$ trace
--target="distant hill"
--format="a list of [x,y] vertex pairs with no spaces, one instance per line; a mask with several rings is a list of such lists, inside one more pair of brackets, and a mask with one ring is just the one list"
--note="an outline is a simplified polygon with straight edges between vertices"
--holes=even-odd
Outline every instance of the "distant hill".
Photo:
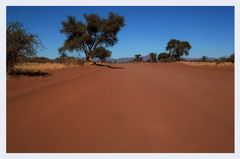
[[[40,62],[38,63],[44,62],[42,63],[47,62],[55,62],[59,60],[59,58],[52,59],[45,57],[34,57],[30,58],[25,56],[19,56],[18,59],[19,62]],[[122,58],[107,58],[108,63],[109,62],[116,63],[125,63],[133,61],[136,58],[134,57],[124,57]],[[189,57],[185,57],[181,59],[184,59],[182,60],[189,61],[198,61],[202,59],[200,58],[193,58]],[[77,58],[79,57],[68,57],[68,59],[76,59],[80,60],[84,62],[86,61],[85,57]],[[145,62],[150,59],[150,56],[148,55],[144,55],[146,56],[142,56],[144,62],[145,60]],[[217,59],[213,57],[208,57],[209,62],[210,61],[213,61]],[[93,61],[95,62],[99,62],[101,61],[97,58],[94,58]]]
[[124,58],[108,58],[107,61],[111,62],[122,63],[126,63],[131,61],[135,58],[131,57],[126,57]]
[[43,63],[48,62],[52,62],[55,61],[46,57],[38,57],[40,56],[33,57],[29,57],[22,55],[20,55],[17,59],[19,63],[28,62],[34,62]]
[[[126,63],[131,61],[135,59],[135,57],[125,57],[123,58],[108,58],[107,61],[112,62],[122,63]],[[143,60],[143,61],[147,61],[149,58],[150,60],[150,56],[148,55],[144,56],[142,56]]]
[[[111,62],[122,63],[126,63],[131,61],[135,58],[133,57],[125,57],[123,58],[108,58],[107,61]],[[197,61],[201,59],[202,58],[194,58],[187,57],[183,58],[183,60],[190,61]],[[148,55],[144,55],[146,56],[142,56],[144,62],[145,61],[146,61],[150,59],[150,56]],[[217,58],[212,57],[208,57],[209,62],[210,61],[213,61]],[[97,61],[96,62],[100,60],[96,59],[93,61]]]
[[147,56],[141,56],[143,57],[143,61],[147,61],[147,60],[151,59],[149,55],[145,55]]
[[[189,61],[197,61],[202,59],[200,58],[188,58],[190,57],[186,58],[187,57],[183,58],[184,60]],[[213,57],[207,57],[209,61],[213,61],[217,59]]]

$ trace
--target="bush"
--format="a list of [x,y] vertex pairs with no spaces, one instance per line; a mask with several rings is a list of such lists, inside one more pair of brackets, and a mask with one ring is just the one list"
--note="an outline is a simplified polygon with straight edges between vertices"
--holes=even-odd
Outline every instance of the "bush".
[[30,33],[27,33],[23,27],[23,25],[19,23],[9,23],[7,27],[7,71],[10,72],[11,72],[19,57],[23,59],[23,60],[27,60],[23,58],[26,57],[28,58],[36,55],[37,49],[43,47],[41,43],[41,42],[37,36]]
[[149,53],[150,58],[151,62],[157,62],[157,54],[155,53]]
[[202,56],[201,61],[203,62],[207,62],[208,61],[208,57],[206,56]]
[[225,57],[219,57],[219,58],[215,60],[216,64],[220,64],[225,62],[229,62],[229,59]]
[[66,65],[74,64],[83,65],[84,63],[84,61],[82,59],[74,57],[66,57],[64,58],[56,58],[54,61],[58,63],[59,63],[68,64]]
[[161,58],[159,62],[163,62],[170,63],[168,62],[173,62],[177,61],[173,59],[163,58],[162,60]]
[[162,54],[161,52],[158,56],[158,60],[161,62],[172,62],[176,60],[173,58],[171,58],[170,54],[163,52]]
[[232,54],[228,57],[219,57],[219,58],[215,60],[216,64],[219,64],[225,62],[229,62],[234,63],[234,54]]
[[234,63],[235,59],[234,61],[234,54],[231,54],[229,57],[229,62],[230,62]]

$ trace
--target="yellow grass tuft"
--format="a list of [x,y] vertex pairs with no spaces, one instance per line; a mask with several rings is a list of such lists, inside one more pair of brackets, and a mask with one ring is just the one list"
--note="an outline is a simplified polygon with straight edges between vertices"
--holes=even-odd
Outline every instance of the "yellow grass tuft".
[[19,64],[18,64],[14,66],[14,70],[17,70],[25,72],[27,71],[36,72],[45,72],[61,69],[68,67],[73,67],[78,65],[71,64],[71,66],[69,63],[69,65],[58,63],[21,63]]
[[234,65],[230,62],[223,62],[219,64],[216,64],[216,62],[191,62],[185,61],[181,61],[176,63],[182,63],[187,65],[196,66],[232,66]]

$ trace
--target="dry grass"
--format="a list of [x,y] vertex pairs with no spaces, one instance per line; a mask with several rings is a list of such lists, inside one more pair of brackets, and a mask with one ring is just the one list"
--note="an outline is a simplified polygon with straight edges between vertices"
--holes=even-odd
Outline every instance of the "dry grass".
[[61,69],[68,67],[74,67],[78,65],[70,64],[69,65],[58,63],[20,63],[22,64],[18,64],[14,66],[14,70],[22,71],[24,72],[28,71],[35,72],[45,72]]
[[230,62],[223,62],[219,64],[216,64],[216,62],[193,62],[181,61],[176,63],[182,63],[187,65],[196,66],[232,66],[234,65]]

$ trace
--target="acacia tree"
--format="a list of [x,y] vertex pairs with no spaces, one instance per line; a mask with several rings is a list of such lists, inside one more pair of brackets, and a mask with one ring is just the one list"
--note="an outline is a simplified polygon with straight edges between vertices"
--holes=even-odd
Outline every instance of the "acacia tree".
[[175,58],[176,61],[179,61],[181,56],[185,55],[189,55],[189,52],[191,48],[191,45],[188,43],[190,42],[177,40],[175,39],[171,39],[167,44],[166,51],[169,51],[169,53],[171,57]]
[[157,54],[155,53],[149,53],[150,59],[151,57],[151,62],[157,62]]
[[66,53],[63,52],[62,54],[61,52],[59,58],[62,59],[64,59],[68,57]]
[[138,62],[141,62],[142,61],[142,57],[141,54],[135,54],[134,57],[135,55],[135,59],[134,60]]
[[101,60],[101,62],[106,60],[107,57],[111,57],[111,51],[108,50],[103,47],[99,47],[95,49],[94,49],[93,53],[95,54],[93,55]]
[[92,14],[84,15],[85,22],[78,20],[73,16],[69,16],[66,21],[62,21],[62,28],[59,32],[66,34],[67,38],[64,43],[63,47],[59,48],[59,52],[63,52],[68,51],[72,52],[75,51],[80,52],[84,52],[86,57],[87,62],[91,63],[94,56],[94,50],[99,47],[106,47],[113,46],[117,41],[117,34],[124,25],[124,17],[111,12],[110,12],[108,16],[108,18],[102,18],[95,14]]
[[12,70],[13,66],[17,63],[17,58],[21,56],[26,57],[31,57],[36,55],[38,47],[39,48],[43,48],[43,46],[37,35],[34,35],[25,31],[23,25],[17,22],[12,22],[7,25],[7,70],[8,72]]

